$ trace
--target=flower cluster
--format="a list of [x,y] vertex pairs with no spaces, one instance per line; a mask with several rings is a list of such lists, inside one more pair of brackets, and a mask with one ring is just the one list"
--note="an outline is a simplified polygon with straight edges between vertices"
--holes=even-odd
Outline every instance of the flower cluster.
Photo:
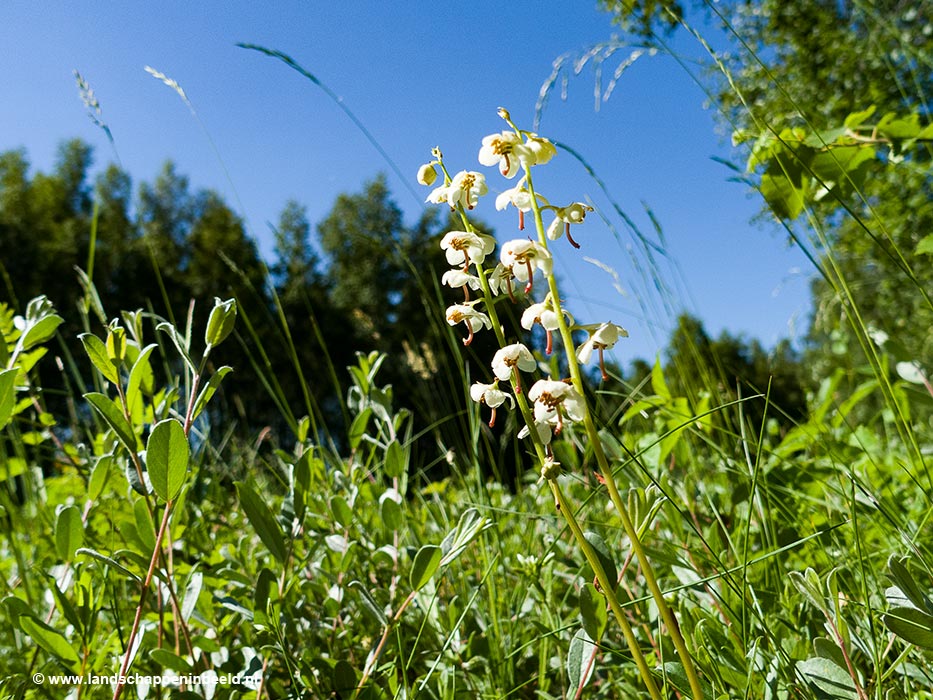
[[[518,433],[521,438],[533,435],[551,464],[550,473],[558,469],[549,444],[568,424],[583,421],[587,411],[579,380],[540,379],[534,382],[524,398],[522,374],[535,373],[539,366],[532,351],[522,343],[508,343],[496,316],[494,298],[504,293],[516,304],[517,282],[526,295],[532,294],[536,273],[547,279],[548,291],[541,302],[529,301],[521,315],[521,326],[529,331],[539,324],[547,337],[545,353],[550,355],[554,348],[554,330],[568,343],[572,330],[586,330],[590,336],[574,353],[571,347],[568,362],[586,364],[597,350],[603,380],[608,378],[602,353],[628,334],[623,328],[610,322],[588,326],[574,326],[574,318],[562,308],[553,276],[553,258],[547,243],[565,236],[575,249],[581,246],[571,235],[571,226],[582,224],[593,207],[580,201],[557,207],[532,187],[532,168],[548,163],[556,154],[556,147],[547,139],[515,127],[508,112],[501,108],[498,113],[512,128],[484,137],[477,157],[481,165],[498,168],[501,175],[511,180],[522,174],[515,185],[497,195],[494,205],[498,211],[513,207],[518,211],[518,230],[525,230],[525,214],[533,212],[537,238],[516,238],[502,243],[494,267],[489,262],[497,244],[493,237],[476,232],[466,216],[489,191],[483,173],[463,170],[450,177],[438,148],[433,151],[435,160],[420,167],[417,178],[424,186],[433,186],[441,172],[444,182],[432,190],[426,202],[447,205],[462,218],[463,228],[446,233],[439,243],[451,268],[442,275],[442,284],[463,290],[464,300],[447,308],[446,319],[451,326],[465,325],[467,333],[463,343],[469,346],[478,330],[494,330],[500,346],[491,363],[493,382],[475,382],[469,390],[472,400],[491,409],[490,427],[495,425],[497,408],[519,404],[528,424]],[[550,213],[555,217],[545,229],[542,215]],[[511,385],[514,396],[498,385],[502,382]],[[479,298],[471,299],[471,291]]]

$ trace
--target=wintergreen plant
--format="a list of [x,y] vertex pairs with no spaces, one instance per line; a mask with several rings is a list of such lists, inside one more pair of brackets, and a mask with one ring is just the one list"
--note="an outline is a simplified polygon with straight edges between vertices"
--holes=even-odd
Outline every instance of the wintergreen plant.
[[[691,656],[673,614],[665,600],[628,509],[621,496],[592,411],[587,403],[582,365],[598,353],[601,376],[608,379],[602,354],[628,333],[611,321],[578,327],[563,305],[550,248],[565,235],[573,249],[581,246],[571,235],[571,227],[582,224],[591,207],[579,201],[557,206],[533,187],[533,168],[550,163],[557,150],[548,139],[515,126],[508,111],[501,107],[498,113],[510,129],[484,137],[477,159],[484,166],[497,166],[501,175],[509,180],[521,175],[517,185],[499,195],[494,205],[501,211],[511,206],[517,210],[519,231],[525,228],[525,214],[532,215],[534,237],[512,239],[501,245],[497,264],[486,263],[496,247],[494,238],[477,232],[468,216],[489,189],[481,172],[462,170],[451,175],[438,148],[432,150],[433,160],[419,168],[418,181],[428,187],[436,181],[439,167],[444,180],[426,197],[428,202],[447,205],[459,215],[464,230],[446,233],[440,244],[453,268],[442,275],[443,284],[463,290],[464,300],[447,308],[446,319],[451,326],[465,325],[464,346],[472,343],[475,333],[491,329],[500,347],[491,361],[492,383],[477,382],[469,389],[473,400],[492,409],[491,426],[499,409],[507,404],[519,408],[524,425],[518,436],[529,441],[540,466],[541,479],[551,490],[557,510],[565,518],[580,549],[594,570],[599,587],[622,630],[647,691],[656,700],[662,697],[617,593],[618,581],[608,573],[614,569],[601,541],[594,546],[593,534],[584,532],[559,480],[562,465],[556,460],[553,443],[566,433],[580,431],[597,462],[600,477],[629,540],[666,629],[675,646],[694,698],[700,700],[704,693]],[[546,355],[555,351],[552,333],[558,332],[562,346],[563,363],[552,363],[552,367],[566,366],[570,376],[538,378],[528,389],[521,375],[537,372],[539,365],[529,347],[506,336],[496,307],[507,298],[509,302],[526,304],[520,322],[526,330],[540,324],[547,335]],[[542,302],[531,302],[535,281],[543,278],[546,291]],[[588,339],[577,348],[572,335],[575,330],[586,330]],[[511,395],[499,388],[499,382],[509,383]]]

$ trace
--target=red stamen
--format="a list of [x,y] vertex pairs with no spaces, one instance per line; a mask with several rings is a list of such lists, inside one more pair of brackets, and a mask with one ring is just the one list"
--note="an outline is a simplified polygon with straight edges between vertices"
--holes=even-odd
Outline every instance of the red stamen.
[[609,377],[605,369],[604,362],[603,351],[603,347],[598,348],[599,356],[599,363],[603,381],[608,381]]
[[473,340],[474,336],[474,331],[473,333],[472,325],[469,320],[466,320],[466,324],[468,328],[469,332],[468,337],[463,340],[463,346],[469,346]]
[[505,153],[507,154],[502,154],[500,164],[500,173],[504,176],[506,176],[510,169],[509,154]]
[[512,303],[518,303],[513,293],[511,282],[511,277],[507,277],[506,280],[508,295]]
[[574,248],[578,249],[581,247],[580,244],[575,241],[572,237],[570,231],[570,223],[566,223],[565,226],[566,233],[568,240]]
[[545,328],[546,332],[547,343],[546,346],[546,355],[551,355],[553,350],[553,341],[552,332]]
[[518,371],[517,367],[513,367],[513,371],[515,382],[515,394],[522,394],[522,389],[519,371]]
[[524,211],[520,209],[519,212],[519,230],[524,230],[525,226],[524,217]]
[[492,428],[494,427],[496,418],[496,408],[492,408],[492,411],[490,420],[488,424],[489,427]]
[[532,265],[530,260],[526,260],[526,265],[528,273],[528,281],[524,290],[526,294],[530,292],[532,288],[533,284],[533,270]]

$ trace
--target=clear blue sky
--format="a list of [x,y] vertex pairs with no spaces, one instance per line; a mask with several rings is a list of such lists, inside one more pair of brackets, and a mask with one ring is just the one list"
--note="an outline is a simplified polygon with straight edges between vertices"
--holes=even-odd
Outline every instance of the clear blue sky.
[[[505,105],[520,125],[530,127],[538,92],[557,57],[609,39],[617,31],[594,3],[561,1],[492,3],[281,2],[66,3],[7,0],[0,5],[0,95],[0,149],[26,147],[35,171],[51,169],[58,143],[77,136],[95,145],[96,168],[115,157],[105,137],[85,115],[71,72],[77,68],[95,90],[124,168],[138,181],[153,179],[165,159],[173,159],[195,188],[216,188],[245,218],[265,254],[271,251],[269,227],[290,197],[306,204],[312,223],[322,219],[340,192],[357,191],[378,172],[387,172],[396,199],[413,222],[421,207],[353,124],[322,91],[278,61],[234,46],[237,41],[261,44],[289,54],[341,96],[411,180],[421,199],[428,193],[413,182],[417,168],[439,144],[452,168],[482,169],[475,159],[482,136],[503,128],[495,109]],[[623,74],[610,100],[594,110],[594,73],[590,67],[568,81],[566,102],[553,92],[539,132],[571,146],[588,159],[623,209],[656,241],[642,202],[650,206],[663,227],[667,251],[683,272],[685,288],[664,264],[663,282],[675,291],[674,304],[698,314],[714,335],[723,329],[756,337],[767,344],[805,330],[809,310],[808,263],[773,229],[748,223],[760,205],[712,156],[731,157],[699,88],[669,56],[644,56]],[[568,302],[581,323],[612,320],[629,328],[632,337],[617,347],[617,360],[653,356],[663,344],[670,318],[630,261],[631,237],[593,182],[569,155],[562,153],[537,176],[536,185],[557,205],[591,197],[621,232],[618,240],[594,213],[576,233],[584,248],[575,252],[562,239],[557,247]],[[143,71],[147,64],[177,80],[188,95],[230,174],[229,181],[204,131],[175,93]],[[516,236],[514,215],[495,212],[491,196],[478,209],[503,240]],[[616,292],[611,276],[583,259],[595,258],[617,270],[626,297]],[[603,85],[630,51],[621,51],[604,63]],[[514,184],[486,170],[493,194]],[[699,49],[684,36],[675,42],[680,52],[699,57]]]

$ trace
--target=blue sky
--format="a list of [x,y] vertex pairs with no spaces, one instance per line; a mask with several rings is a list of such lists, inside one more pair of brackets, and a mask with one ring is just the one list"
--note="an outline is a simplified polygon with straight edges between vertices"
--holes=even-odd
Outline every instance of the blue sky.
[[[120,161],[136,182],[152,179],[166,159],[173,159],[195,188],[215,188],[242,214],[264,253],[271,252],[269,227],[290,197],[307,205],[312,223],[322,219],[340,192],[357,191],[378,172],[386,172],[396,199],[412,222],[422,208],[359,131],[321,90],[280,62],[234,46],[238,41],[259,44],[286,52],[340,95],[407,175],[421,199],[428,193],[414,183],[414,174],[438,144],[452,169],[481,169],[475,158],[482,137],[503,127],[495,108],[505,105],[520,126],[530,128],[538,93],[558,56],[609,40],[616,31],[608,16],[586,2],[434,3],[322,2],[75,3],[6,1],[0,5],[0,92],[0,149],[25,147],[35,170],[51,169],[57,144],[75,136],[94,144],[97,168],[115,157],[105,136],[85,115],[71,72],[77,68],[94,89],[115,139]],[[749,224],[760,204],[743,186],[728,181],[729,171],[710,157],[734,157],[704,103],[703,93],[669,55],[643,56],[623,73],[610,99],[595,109],[592,65],[568,80],[566,101],[556,89],[544,113],[539,133],[572,146],[595,168],[618,204],[656,241],[644,202],[662,224],[667,253],[682,272],[683,283],[666,261],[660,278],[675,294],[660,296],[631,263],[632,238],[595,183],[570,156],[563,152],[536,176],[536,185],[555,204],[591,198],[619,231],[618,237],[593,213],[576,234],[584,248],[576,252],[562,239],[555,248],[567,302],[581,323],[612,320],[627,327],[632,337],[617,347],[617,359],[653,356],[663,344],[671,318],[660,298],[699,315],[714,335],[723,329],[759,338],[767,345],[805,331],[809,309],[809,269],[803,256],[788,246],[774,227]],[[495,212],[491,196],[477,210],[503,240],[517,236],[514,215]],[[147,64],[177,80],[193,103],[204,129],[172,91],[143,71]],[[604,62],[602,86],[632,50],[623,48]],[[490,168],[486,174],[493,194],[513,185]],[[699,48],[684,36],[674,43],[683,55],[699,57]],[[584,258],[595,259],[618,272],[619,286],[610,274]]]

